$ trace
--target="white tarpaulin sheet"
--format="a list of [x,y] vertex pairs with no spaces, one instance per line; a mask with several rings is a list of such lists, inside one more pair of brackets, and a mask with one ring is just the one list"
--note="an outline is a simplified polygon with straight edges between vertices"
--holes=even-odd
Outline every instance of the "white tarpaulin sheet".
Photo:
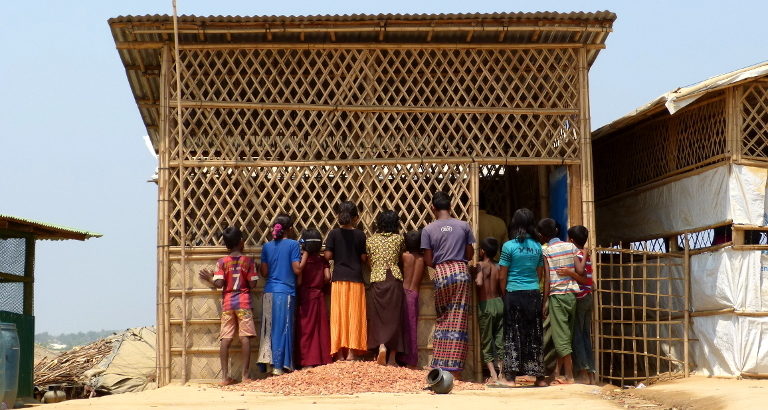
[[766,181],[768,174],[767,169],[738,165],[724,165],[714,169],[629,196],[598,205],[596,214],[598,241],[602,244],[616,243],[622,241],[659,236],[673,232],[684,231],[719,223],[730,219],[737,224],[764,225],[766,210]]
[[768,373],[768,317],[752,317],[748,315],[768,311],[768,255],[761,255],[761,251],[738,251],[730,249],[724,249],[719,251],[691,256],[691,308],[693,312],[703,312],[727,309],[734,309],[735,313],[727,313],[693,318],[693,331],[698,342],[692,344],[694,357],[698,370],[707,375],[722,376],[737,376],[743,373]]

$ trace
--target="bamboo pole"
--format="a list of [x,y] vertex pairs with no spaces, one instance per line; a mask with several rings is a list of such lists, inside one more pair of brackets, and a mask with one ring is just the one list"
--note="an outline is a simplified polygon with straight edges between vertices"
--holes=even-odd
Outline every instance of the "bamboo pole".
[[170,168],[181,167],[197,168],[204,167],[258,168],[287,167],[342,166],[391,165],[416,165],[423,164],[446,165],[459,165],[475,163],[482,165],[545,165],[578,164],[580,160],[574,159],[548,158],[516,158],[511,161],[504,157],[490,158],[454,157],[412,157],[410,158],[369,158],[308,161],[237,160],[201,159],[172,160],[169,164]]
[[[585,47],[590,50],[600,50],[605,49],[605,44],[589,44],[585,45],[580,43],[540,44],[482,43],[329,43],[310,43],[302,42],[280,43],[254,42],[232,43],[222,43],[208,42],[206,43],[189,43],[180,45],[180,50],[265,49],[297,49],[301,50],[338,49],[412,50],[428,50],[445,49],[452,50],[475,49],[481,50],[494,49],[522,50],[533,49],[573,49]],[[164,43],[156,41],[118,41],[115,46],[119,50],[142,50],[161,49]]]
[[167,284],[166,275],[166,266],[168,259],[168,249],[167,234],[168,230],[167,219],[167,167],[166,148],[168,131],[167,124],[167,117],[168,105],[166,91],[168,86],[167,81],[169,50],[167,46],[162,49],[161,58],[160,81],[160,112],[159,127],[160,135],[158,147],[158,177],[157,181],[158,199],[157,256],[157,303],[156,310],[157,332],[156,367],[158,386],[165,386],[169,381],[169,377],[166,373],[170,366],[165,360],[166,347],[165,342],[169,332],[169,325],[165,318],[165,297]]
[[[181,249],[182,301],[182,349],[181,353],[182,357],[182,383],[185,384],[188,379],[187,369],[188,365],[187,348],[187,323],[188,317],[186,288],[187,290],[186,253],[186,215],[185,206],[186,198],[184,165],[180,165],[179,170],[179,180],[180,210],[181,215],[180,226],[181,238],[180,243]],[[178,18],[176,4],[176,0],[172,0],[173,10],[173,24],[175,65],[176,97],[177,135],[177,143],[180,150],[182,150],[183,144],[183,125],[181,100],[182,90],[181,78],[182,64],[180,59],[179,46]]]
[[170,249],[170,233],[171,219],[169,203],[170,199],[169,183],[170,177],[170,171],[168,166],[170,162],[170,110],[169,92],[170,88],[171,51],[170,46],[166,44],[163,49],[162,59],[164,78],[164,84],[160,95],[163,107],[164,122],[161,138],[161,149],[158,182],[162,181],[164,187],[163,194],[162,232],[164,241],[163,258],[163,318],[165,326],[163,350],[165,383],[171,383],[171,357],[170,353],[171,343],[169,319],[170,321],[170,297],[169,293],[170,281],[170,263],[169,259]]
[[[479,240],[483,240],[479,236],[479,191],[480,179],[479,164],[475,162],[470,165],[471,180],[470,187],[471,203],[470,207],[471,223],[472,230],[476,239],[474,258],[471,264],[476,265],[478,257]],[[472,306],[471,310],[472,314],[472,327],[473,353],[475,376],[475,381],[482,382],[482,372],[483,366],[481,354],[481,345],[477,312],[478,303],[476,298],[477,296],[475,281],[473,280],[470,287],[472,295],[471,296]]]
[[[555,116],[572,115],[580,113],[578,109],[558,108],[523,108],[468,106],[413,106],[391,105],[367,105],[333,104],[282,103],[197,100],[182,100],[180,105],[184,108],[215,109],[275,110],[316,111],[336,111],[382,113],[460,113],[483,114],[518,115],[536,115]],[[367,91],[373,87],[366,87]]]
[[[506,31],[518,32],[522,31],[529,32],[611,32],[612,28],[578,25],[572,26],[560,25],[556,26],[522,25],[518,26],[512,25],[489,23],[484,23],[480,26],[472,25],[421,25],[399,26],[387,25],[382,27],[378,21],[369,26],[342,26],[333,24],[326,26],[302,27],[298,26],[242,27],[238,28],[222,27],[213,27],[209,24],[197,25],[186,24],[187,28],[178,28],[176,24],[171,28],[133,29],[133,34],[183,34],[234,34],[299,33],[307,33],[380,32],[444,32],[467,31]],[[237,26],[243,26],[243,23],[238,23]]]

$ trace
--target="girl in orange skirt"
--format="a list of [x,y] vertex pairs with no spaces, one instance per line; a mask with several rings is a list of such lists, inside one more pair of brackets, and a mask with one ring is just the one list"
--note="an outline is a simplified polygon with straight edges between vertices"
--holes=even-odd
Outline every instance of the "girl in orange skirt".
[[344,201],[339,205],[337,214],[340,227],[332,230],[328,235],[326,242],[325,259],[335,261],[331,279],[331,311],[330,324],[331,354],[335,354],[337,360],[355,360],[355,351],[367,351],[366,302],[362,271],[362,265],[367,263],[366,242],[365,234],[360,230],[355,228],[359,221],[359,215],[356,205],[349,201]]

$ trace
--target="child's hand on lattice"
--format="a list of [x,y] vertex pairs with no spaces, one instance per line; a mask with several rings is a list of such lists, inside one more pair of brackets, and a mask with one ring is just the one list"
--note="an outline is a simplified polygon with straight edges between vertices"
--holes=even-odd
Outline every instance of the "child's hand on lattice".
[[200,279],[208,284],[213,285],[213,271],[210,269],[201,269],[198,274]]

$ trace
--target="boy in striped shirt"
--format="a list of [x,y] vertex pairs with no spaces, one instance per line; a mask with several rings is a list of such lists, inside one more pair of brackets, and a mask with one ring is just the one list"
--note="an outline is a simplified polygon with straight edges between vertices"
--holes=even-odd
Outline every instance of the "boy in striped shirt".
[[553,341],[558,358],[556,369],[563,368],[565,375],[565,379],[560,381],[556,370],[554,384],[570,384],[574,383],[572,356],[572,335],[575,322],[576,304],[576,294],[580,291],[577,283],[571,276],[558,274],[558,269],[570,269],[575,270],[575,257],[578,250],[573,243],[561,241],[557,236],[558,232],[556,223],[552,218],[541,219],[538,225],[538,230],[543,240],[547,245],[543,250],[545,269],[550,279],[544,283],[544,292],[546,296],[543,309],[545,315],[549,315]]
[[242,254],[244,247],[244,239],[240,230],[235,227],[227,227],[222,234],[223,240],[230,254],[217,261],[217,269],[215,273],[209,269],[203,269],[198,273],[201,280],[206,283],[222,290],[222,308],[220,340],[221,386],[232,384],[237,381],[229,377],[228,366],[228,351],[236,332],[238,334],[241,344],[242,374],[242,381],[249,381],[250,347],[250,339],[256,335],[252,309],[251,290],[255,288],[258,278],[256,272],[254,259]]

